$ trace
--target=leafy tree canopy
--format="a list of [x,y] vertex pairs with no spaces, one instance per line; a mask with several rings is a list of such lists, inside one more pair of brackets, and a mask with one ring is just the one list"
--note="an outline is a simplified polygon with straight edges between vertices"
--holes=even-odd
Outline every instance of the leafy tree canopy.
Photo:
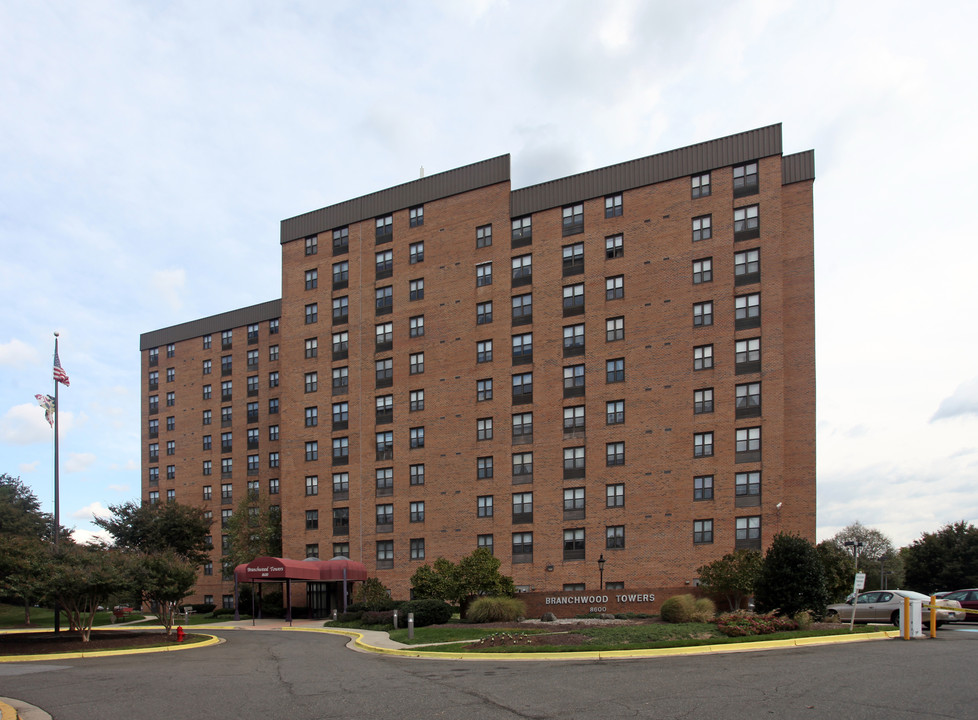
[[129,581],[125,568],[125,556],[118,551],[95,546],[77,545],[68,545],[52,550],[52,557],[44,583],[44,595],[57,600],[61,607],[68,615],[71,627],[81,631],[83,643],[88,641],[97,606],[107,604],[110,598],[127,589]]
[[444,558],[438,558],[432,567],[426,564],[420,567],[411,578],[411,582],[415,598],[430,598],[441,599],[453,604],[462,606],[467,598],[477,595],[498,596],[509,596],[514,594],[515,587],[511,577],[502,575],[499,571],[501,564],[487,548],[477,548],[474,552],[456,564]]
[[879,561],[881,557],[893,557],[896,553],[895,547],[889,537],[879,530],[867,527],[857,521],[841,530],[832,538],[832,542],[852,554],[851,547],[845,546],[844,542],[855,542],[864,544],[859,549],[860,567],[865,562]]
[[978,587],[978,528],[964,521],[945,525],[935,533],[925,533],[902,551],[905,567],[906,583],[910,588],[926,593],[938,591]]
[[842,602],[852,590],[854,578],[854,567],[852,555],[844,550],[832,540],[827,540],[819,543],[816,547],[824,572],[828,602]]
[[246,496],[239,503],[223,531],[228,538],[229,546],[223,560],[225,572],[232,572],[236,566],[262,556],[282,557],[282,521],[279,506],[269,504],[268,499]]
[[22,482],[19,477],[15,478],[7,474],[0,474],[0,535],[12,535],[39,538],[50,538],[53,521],[52,516],[41,511],[41,505],[31,489]]
[[154,604],[158,610],[159,618],[168,636],[171,632],[177,606],[192,590],[196,581],[196,567],[189,561],[171,549],[158,552],[133,554],[127,558],[128,589],[144,601]]
[[818,618],[822,616],[828,601],[823,566],[815,547],[811,542],[796,535],[779,533],[774,539],[766,554],[756,585],[755,600],[756,609],[760,612],[778,611],[783,614],[791,616],[802,610],[812,611]]
[[113,536],[116,546],[126,550],[150,553],[171,550],[190,561],[195,566],[202,565],[209,557],[209,548],[206,539],[210,529],[211,520],[205,517],[202,509],[173,502],[150,504],[141,504],[131,501],[121,505],[109,506],[114,516],[110,518],[95,518],[95,524],[106,530]]
[[744,599],[754,594],[755,585],[763,562],[763,554],[754,550],[738,550],[698,569],[699,578],[706,591],[713,595],[724,597],[732,610],[739,610]]

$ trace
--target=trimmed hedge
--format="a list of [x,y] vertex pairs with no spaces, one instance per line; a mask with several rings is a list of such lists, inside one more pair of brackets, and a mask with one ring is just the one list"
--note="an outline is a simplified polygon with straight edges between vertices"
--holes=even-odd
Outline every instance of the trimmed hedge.
[[408,613],[414,613],[414,627],[421,627],[446,623],[452,618],[452,607],[443,601],[435,599],[420,599],[402,603],[398,609],[399,624],[406,626]]

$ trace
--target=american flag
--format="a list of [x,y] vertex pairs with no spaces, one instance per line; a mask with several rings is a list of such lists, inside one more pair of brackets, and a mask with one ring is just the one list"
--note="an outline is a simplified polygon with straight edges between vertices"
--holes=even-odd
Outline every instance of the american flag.
[[69,377],[62,367],[60,361],[57,349],[55,351],[53,367],[53,379],[58,382],[62,383],[66,386],[70,386]]

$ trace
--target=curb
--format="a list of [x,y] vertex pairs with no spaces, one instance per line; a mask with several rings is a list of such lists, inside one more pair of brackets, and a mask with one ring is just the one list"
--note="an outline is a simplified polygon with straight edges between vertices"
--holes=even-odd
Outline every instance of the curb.
[[363,634],[354,629],[306,628],[294,628],[293,632],[318,632],[346,636],[354,639],[347,646],[360,651],[393,656],[430,659],[484,661],[566,661],[587,659],[600,660],[623,659],[639,659],[661,657],[753,652],[780,648],[801,647],[890,639],[900,637],[899,631],[884,631],[854,635],[800,638],[785,640],[759,641],[748,643],[681,647],[671,648],[601,651],[584,651],[557,653],[459,653],[412,649],[408,646],[401,648],[378,647],[365,642]]
[[[186,645],[138,649],[104,650],[87,652],[83,651],[67,653],[58,653],[31,655],[9,656],[0,657],[0,663],[31,662],[51,660],[86,659],[100,657],[106,657],[180,651],[208,647],[224,642],[216,636],[199,633],[208,638],[204,641]],[[8,720],[7,716],[3,715],[1,720]]]

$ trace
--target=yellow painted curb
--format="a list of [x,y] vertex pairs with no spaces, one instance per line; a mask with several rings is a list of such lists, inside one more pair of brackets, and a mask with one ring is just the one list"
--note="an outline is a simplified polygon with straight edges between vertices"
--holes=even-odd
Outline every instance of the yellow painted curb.
[[0,720],[18,720],[18,716],[16,710],[11,706],[0,701]]
[[[187,645],[180,645],[141,649],[106,650],[99,651],[43,654],[37,655],[6,656],[0,657],[0,663],[9,662],[30,662],[52,660],[85,659],[99,657],[107,657],[127,655],[134,655],[177,651],[208,647],[222,642],[221,638],[211,635],[206,635],[207,640]],[[5,716],[2,720],[7,720]]]

